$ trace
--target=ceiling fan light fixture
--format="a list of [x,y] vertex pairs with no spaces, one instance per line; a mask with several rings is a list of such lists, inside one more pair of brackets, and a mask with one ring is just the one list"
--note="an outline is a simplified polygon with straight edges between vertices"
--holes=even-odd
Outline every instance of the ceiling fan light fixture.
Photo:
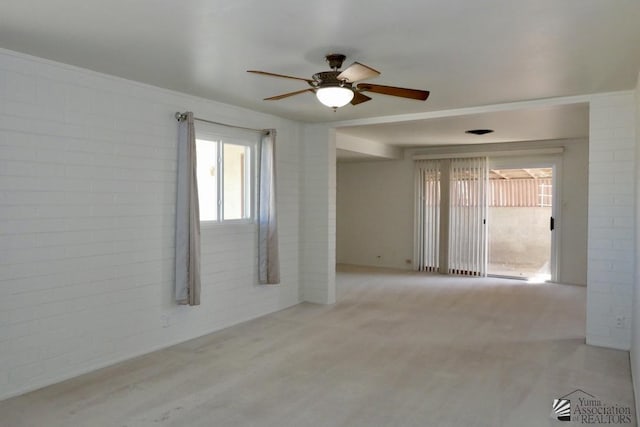
[[331,108],[337,108],[347,105],[353,98],[355,93],[351,89],[339,86],[331,86],[317,89],[316,92],[317,99],[324,105]]

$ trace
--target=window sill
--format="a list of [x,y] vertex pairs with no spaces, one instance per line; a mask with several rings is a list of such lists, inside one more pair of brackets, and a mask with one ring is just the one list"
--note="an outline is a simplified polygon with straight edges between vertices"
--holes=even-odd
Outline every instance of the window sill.
[[218,221],[214,220],[204,221],[200,221],[200,229],[211,229],[228,227],[239,226],[248,226],[255,225],[256,221],[252,219],[238,219],[236,220],[230,220]]

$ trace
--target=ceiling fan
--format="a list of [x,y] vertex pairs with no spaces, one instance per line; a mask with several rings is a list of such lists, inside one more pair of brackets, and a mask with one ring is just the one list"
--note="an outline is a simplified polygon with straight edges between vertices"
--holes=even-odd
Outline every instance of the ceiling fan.
[[361,63],[355,62],[341,72],[340,69],[346,56],[342,54],[328,54],[326,59],[332,71],[324,71],[314,74],[311,79],[297,77],[256,70],[250,70],[246,72],[270,76],[299,80],[307,82],[310,88],[266,98],[265,101],[278,100],[307,92],[315,93],[320,102],[334,110],[347,104],[357,105],[372,99],[362,92],[376,93],[424,101],[428,98],[430,92],[426,91],[365,83],[354,83],[367,79],[377,77],[381,73]]

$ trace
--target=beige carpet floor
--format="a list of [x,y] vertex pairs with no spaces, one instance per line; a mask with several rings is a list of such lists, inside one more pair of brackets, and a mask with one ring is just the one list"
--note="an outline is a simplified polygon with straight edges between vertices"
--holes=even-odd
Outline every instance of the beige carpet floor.
[[341,266],[337,278],[339,301],[334,307],[304,304],[19,397],[0,402],[0,425],[9,427],[104,426],[309,426],[431,426],[444,427],[501,426],[536,427],[559,424],[550,417],[552,400],[578,388],[617,405],[634,405],[627,352],[585,346],[585,287],[558,285],[533,285],[520,281],[497,279],[469,279],[378,269]]

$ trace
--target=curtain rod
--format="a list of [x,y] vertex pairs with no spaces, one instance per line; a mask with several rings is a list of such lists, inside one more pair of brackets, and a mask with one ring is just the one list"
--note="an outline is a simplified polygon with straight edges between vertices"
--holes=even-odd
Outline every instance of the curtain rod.
[[534,155],[560,154],[564,152],[564,147],[552,147],[548,148],[526,149],[491,151],[465,152],[450,152],[439,154],[416,154],[411,158],[414,160],[431,160],[457,158],[484,157],[502,157],[511,156]]
[[[258,129],[228,124],[223,123],[194,117],[194,120],[197,121],[213,124],[227,127],[246,130],[251,131],[268,134],[270,133],[270,129]],[[175,112],[175,118],[179,121],[186,119],[186,113]]]

